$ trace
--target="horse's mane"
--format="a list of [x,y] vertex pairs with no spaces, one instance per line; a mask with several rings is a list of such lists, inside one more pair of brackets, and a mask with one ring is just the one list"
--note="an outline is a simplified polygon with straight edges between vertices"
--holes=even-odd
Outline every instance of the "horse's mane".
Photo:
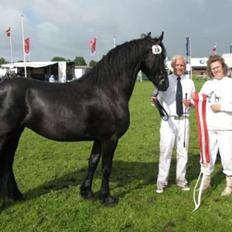
[[[80,81],[90,79],[95,82],[107,81],[105,80],[108,78],[118,78],[122,69],[127,65],[127,61],[130,61],[134,59],[138,59],[138,56],[142,56],[146,54],[144,53],[150,48],[147,44],[148,40],[158,41],[158,39],[156,38],[151,38],[150,34],[146,35],[141,38],[129,41],[126,42],[120,45],[119,45],[111,50],[89,71],[85,74],[79,79]],[[163,53],[165,53],[165,49],[162,43],[161,44]]]

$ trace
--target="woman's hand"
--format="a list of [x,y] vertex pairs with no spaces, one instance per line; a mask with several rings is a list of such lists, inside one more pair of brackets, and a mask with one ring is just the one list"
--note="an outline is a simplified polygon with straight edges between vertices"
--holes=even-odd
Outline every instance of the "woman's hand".
[[212,104],[211,107],[212,111],[216,113],[216,112],[220,112],[221,110],[221,105],[219,104]]
[[187,107],[191,107],[192,105],[191,99],[184,99],[183,102],[184,106]]

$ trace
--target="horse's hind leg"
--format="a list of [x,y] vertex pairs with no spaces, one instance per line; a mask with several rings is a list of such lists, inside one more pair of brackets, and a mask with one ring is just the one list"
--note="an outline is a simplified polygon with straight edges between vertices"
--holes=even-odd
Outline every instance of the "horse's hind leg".
[[3,136],[0,137],[0,198],[3,202],[3,204],[17,200],[19,200],[23,197],[17,186],[13,171],[13,164],[15,152],[17,148],[20,136],[23,130],[24,129],[18,129],[18,130],[11,133],[7,135]]
[[87,175],[84,180],[80,187],[80,192],[81,196],[87,199],[89,199],[93,197],[92,187],[92,183],[93,177],[101,156],[101,143],[97,141],[94,141],[90,156],[88,164],[88,168]]

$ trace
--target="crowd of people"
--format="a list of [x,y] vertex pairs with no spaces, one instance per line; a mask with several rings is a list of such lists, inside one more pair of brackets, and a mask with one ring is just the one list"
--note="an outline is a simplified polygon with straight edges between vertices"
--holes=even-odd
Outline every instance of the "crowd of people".
[[[190,127],[189,118],[189,112],[190,108],[194,108],[193,96],[196,91],[193,80],[185,75],[186,69],[186,61],[184,56],[177,55],[172,58],[171,65],[173,73],[168,76],[169,82],[169,88],[165,91],[160,91],[157,95],[152,95],[151,100],[153,102],[159,101],[169,116],[167,120],[161,120],[160,129],[160,150],[158,172],[156,193],[162,194],[167,186],[168,188],[168,181],[173,149],[176,148],[176,184],[181,190],[186,191],[190,190],[186,176],[188,157]],[[209,153],[210,161],[206,163],[201,162],[201,168],[206,175],[203,181],[203,190],[205,191],[211,187],[211,178],[218,153],[220,154],[223,171],[226,177],[226,186],[221,195],[228,196],[232,194],[232,104],[232,78],[228,77],[228,68],[223,58],[218,55],[211,55],[208,60],[207,65],[207,72],[210,79],[204,83],[199,93],[206,96],[206,118],[207,130],[209,141]]]

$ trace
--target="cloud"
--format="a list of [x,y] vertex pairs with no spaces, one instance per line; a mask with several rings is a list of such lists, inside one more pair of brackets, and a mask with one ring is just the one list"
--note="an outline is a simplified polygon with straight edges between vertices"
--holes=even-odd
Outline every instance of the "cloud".
[[[4,32],[10,25],[12,28],[12,39],[15,59],[22,59],[22,47],[21,20],[20,15],[24,14],[24,23],[25,35],[30,36],[32,45],[31,54],[31,60],[49,60],[55,56],[62,56],[68,59],[73,59],[77,56],[82,56],[88,61],[92,59],[98,60],[113,47],[113,38],[116,37],[116,43],[119,44],[132,39],[138,38],[142,33],[146,33],[151,31],[153,36],[158,36],[163,31],[165,32],[164,39],[167,50],[169,56],[179,53],[185,54],[185,37],[190,35],[192,44],[192,56],[197,57],[208,56],[215,41],[218,43],[218,53],[224,53],[229,51],[229,46],[232,41],[232,33],[229,27],[231,16],[232,2],[229,0],[225,0],[220,4],[215,0],[149,0],[145,1],[137,0],[120,0],[116,1],[108,0],[95,1],[91,0],[51,0],[29,1],[23,0],[19,1],[13,0],[9,0],[0,4],[1,15],[0,28],[2,32],[2,36],[0,36],[0,44],[1,56],[9,58],[9,40],[4,36]],[[97,36],[97,51],[96,56],[91,57],[89,51],[89,41],[93,36]]]

